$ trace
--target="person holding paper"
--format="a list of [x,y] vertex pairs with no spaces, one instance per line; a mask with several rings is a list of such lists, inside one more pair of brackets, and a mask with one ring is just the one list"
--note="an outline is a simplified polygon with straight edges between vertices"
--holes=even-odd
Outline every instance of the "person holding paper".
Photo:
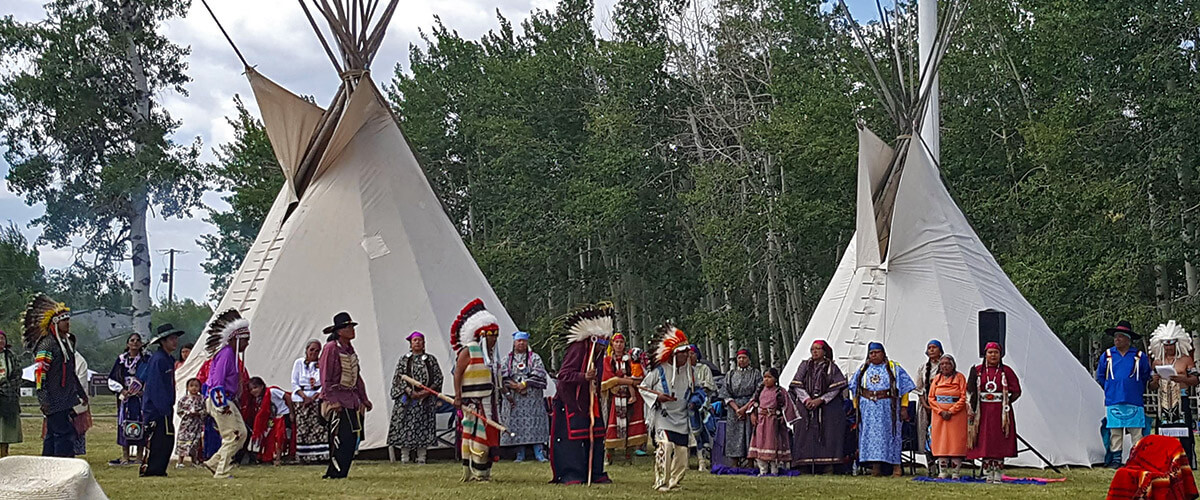
[[1200,381],[1192,356],[1193,344],[1190,335],[1173,320],[1158,327],[1151,335],[1150,348],[1153,363],[1156,371],[1149,384],[1150,389],[1157,392],[1159,400],[1158,410],[1155,416],[1156,434],[1178,438],[1187,454],[1191,468],[1196,468],[1196,459],[1192,432],[1193,422],[1190,396],[1193,389]]
[[1101,353],[1095,372],[1096,381],[1105,389],[1106,425],[1110,432],[1110,450],[1116,455],[1107,465],[1112,469],[1120,468],[1124,437],[1127,433],[1131,438],[1134,447],[1142,437],[1145,424],[1144,399],[1143,394],[1151,377],[1151,363],[1145,353],[1132,346],[1132,341],[1142,337],[1132,329],[1128,321],[1120,320],[1116,327],[1107,329],[1106,334],[1114,336],[1114,346]]

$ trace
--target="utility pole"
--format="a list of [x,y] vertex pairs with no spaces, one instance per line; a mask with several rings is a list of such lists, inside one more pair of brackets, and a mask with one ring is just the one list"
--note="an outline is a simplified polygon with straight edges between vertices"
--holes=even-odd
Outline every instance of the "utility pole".
[[167,304],[173,304],[174,288],[175,258],[175,254],[184,252],[174,249],[170,249],[164,252],[169,255],[169,261],[168,270],[162,274],[162,281],[168,284],[168,291]]

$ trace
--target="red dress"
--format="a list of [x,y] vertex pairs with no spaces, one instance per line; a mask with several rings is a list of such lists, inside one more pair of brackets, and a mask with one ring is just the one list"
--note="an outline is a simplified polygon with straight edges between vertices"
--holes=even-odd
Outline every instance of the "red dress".
[[622,449],[635,448],[647,442],[648,432],[644,416],[644,402],[639,392],[628,386],[616,384],[616,378],[629,377],[640,378],[645,376],[640,362],[631,358],[628,353],[621,357],[616,359],[612,355],[604,357],[601,390],[607,400],[609,409],[604,447],[611,449]]
[[[1017,456],[1015,419],[1010,403],[1020,395],[1021,390],[1018,378],[1010,367],[1003,365],[996,367],[981,366],[972,367],[968,382],[967,392],[973,397],[972,406],[976,408],[976,438],[967,455],[968,460],[982,459],[998,459]],[[1004,395],[1006,390],[1008,394],[1007,404]]]
[[[261,462],[270,462],[281,456],[293,453],[294,440],[290,439],[287,422],[288,416],[280,414],[281,410],[286,408],[286,401],[292,394],[278,387],[272,386],[265,389],[263,397],[255,404],[251,414],[251,435],[247,446],[250,451],[256,453]],[[282,402],[283,408],[276,401]]]

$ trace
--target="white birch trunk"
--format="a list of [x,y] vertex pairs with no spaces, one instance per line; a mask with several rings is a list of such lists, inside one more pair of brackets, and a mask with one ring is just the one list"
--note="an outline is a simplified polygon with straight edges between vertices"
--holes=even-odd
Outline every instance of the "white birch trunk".
[[[129,221],[131,256],[133,280],[131,284],[133,324],[133,330],[147,340],[150,333],[151,307],[151,264],[147,231],[148,189],[144,184],[135,188],[131,194]],[[134,42],[132,30],[134,13],[130,2],[121,6],[121,12],[126,28],[126,56],[135,90],[134,103],[129,111],[137,127],[144,127],[151,121],[151,96],[143,62]],[[144,161],[140,157],[145,145],[136,143],[134,147],[135,158],[139,161]]]

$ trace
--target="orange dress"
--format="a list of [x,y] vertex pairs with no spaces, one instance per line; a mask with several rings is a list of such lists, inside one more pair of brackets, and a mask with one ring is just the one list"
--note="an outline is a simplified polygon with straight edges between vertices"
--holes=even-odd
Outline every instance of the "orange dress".
[[[955,372],[952,376],[947,377],[939,373],[933,379],[928,397],[931,408],[931,454],[936,457],[965,457],[968,449],[968,438],[966,404],[966,378],[960,373]],[[943,419],[940,414],[946,410],[953,414],[950,420]]]

